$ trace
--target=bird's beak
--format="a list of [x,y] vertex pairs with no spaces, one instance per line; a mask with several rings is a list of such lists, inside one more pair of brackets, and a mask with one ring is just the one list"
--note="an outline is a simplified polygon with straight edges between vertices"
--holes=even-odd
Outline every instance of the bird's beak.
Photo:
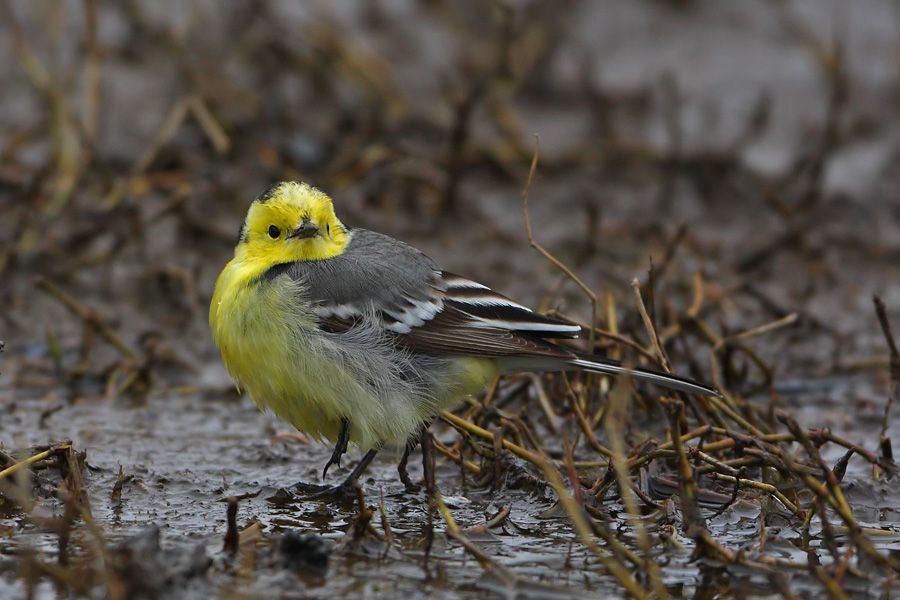
[[309,219],[304,219],[300,225],[287,237],[290,238],[296,238],[300,239],[311,238],[317,235],[319,231],[319,227]]

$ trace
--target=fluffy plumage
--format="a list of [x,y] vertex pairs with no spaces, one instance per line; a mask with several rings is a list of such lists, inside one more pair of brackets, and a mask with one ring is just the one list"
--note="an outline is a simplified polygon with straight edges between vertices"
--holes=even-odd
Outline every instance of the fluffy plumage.
[[715,390],[685,379],[644,370],[632,370],[599,357],[583,356],[553,341],[578,336],[579,326],[541,315],[479,283],[445,271],[424,253],[385,235],[362,229],[348,229],[336,217],[328,196],[304,184],[282,183],[268,190],[251,205],[234,257],[219,277],[210,310],[210,325],[228,371],[257,403],[311,436],[336,440],[343,422],[349,423],[350,439],[364,449],[403,444],[438,412],[467,394],[476,392],[499,373],[514,370],[586,370],[609,374],[623,374],[687,392],[715,394]]

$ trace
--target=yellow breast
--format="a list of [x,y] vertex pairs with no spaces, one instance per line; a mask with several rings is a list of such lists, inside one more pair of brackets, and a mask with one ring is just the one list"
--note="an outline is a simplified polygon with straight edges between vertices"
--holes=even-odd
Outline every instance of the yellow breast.
[[211,304],[209,319],[214,341],[219,348],[226,368],[239,387],[245,389],[260,408],[269,409],[281,418],[314,437],[332,439],[336,437],[342,414],[340,401],[316,383],[321,378],[307,376],[311,372],[323,372],[332,366],[317,363],[319,355],[306,345],[316,328],[314,316],[303,303],[301,286],[285,276],[274,282],[259,281],[245,265],[232,260],[219,276]]
[[[269,280],[259,281],[261,270],[244,261],[232,260],[218,278],[210,309],[209,319],[214,340],[219,348],[227,370],[260,408],[268,409],[298,429],[316,438],[336,439],[342,418],[347,418],[351,425],[351,441],[365,448],[380,447],[384,444],[402,444],[441,409],[466,394],[476,391],[497,374],[496,362],[487,358],[464,357],[449,359],[441,368],[444,372],[429,389],[414,388],[408,379],[397,374],[401,364],[409,368],[404,357],[396,364],[388,364],[376,373],[365,356],[385,351],[373,339],[371,348],[357,343],[351,348],[343,347],[341,339],[321,333],[302,284],[285,275]],[[353,360],[370,366],[368,371],[350,367]]]

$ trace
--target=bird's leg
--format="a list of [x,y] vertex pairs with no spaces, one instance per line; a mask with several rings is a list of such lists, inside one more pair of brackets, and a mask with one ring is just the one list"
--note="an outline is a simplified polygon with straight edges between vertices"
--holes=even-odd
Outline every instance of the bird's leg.
[[354,485],[365,471],[376,455],[379,450],[373,449],[369,449],[360,461],[344,481],[337,487],[352,491],[354,486]]
[[415,447],[418,441],[414,439],[410,439],[405,446],[403,454],[397,468],[400,480],[405,486],[408,492],[416,490],[419,487],[411,481],[407,470],[407,466],[410,453]]
[[340,428],[335,446],[332,454],[325,466],[323,470],[322,478],[325,479],[328,470],[332,464],[336,464],[340,467],[340,460],[343,454],[347,452],[350,432],[350,421],[345,417],[341,417]]
[[[343,482],[338,485],[315,489],[304,497],[311,499],[326,497],[331,497],[356,498],[355,486],[358,480],[377,454],[378,450],[370,448],[367,452]],[[306,485],[299,489],[302,491],[310,491],[311,486]]]

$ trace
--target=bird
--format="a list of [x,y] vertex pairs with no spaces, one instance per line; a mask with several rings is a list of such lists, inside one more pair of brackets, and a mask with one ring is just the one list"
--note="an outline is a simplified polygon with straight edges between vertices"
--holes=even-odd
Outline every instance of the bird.
[[272,185],[252,201],[243,222],[233,256],[218,276],[210,304],[209,319],[212,336],[230,376],[260,409],[271,412],[310,437],[334,443],[334,450],[323,470],[323,480],[352,443],[366,453],[341,485],[322,487],[321,493],[349,492],[380,449],[409,447],[441,411],[483,388],[498,375],[511,372],[584,371],[607,375],[622,375],[682,392],[718,396],[717,389],[682,377],[640,368],[630,368],[604,357],[580,352],[565,344],[582,333],[582,326],[540,314],[472,279],[444,270],[428,255],[410,245],[381,233],[341,223],[329,195],[306,183],[287,181]]

